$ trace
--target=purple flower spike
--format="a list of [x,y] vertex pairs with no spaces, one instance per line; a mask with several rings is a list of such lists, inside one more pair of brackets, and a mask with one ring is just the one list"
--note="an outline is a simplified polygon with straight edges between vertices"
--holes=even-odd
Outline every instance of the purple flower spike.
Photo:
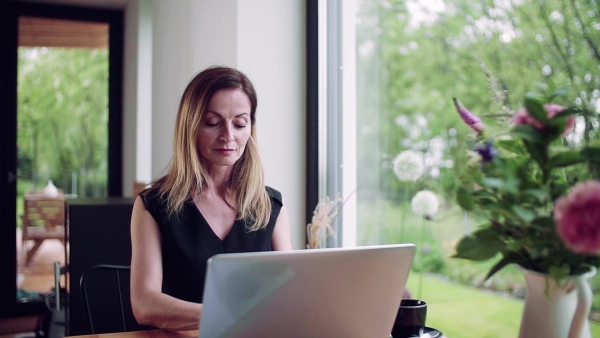
[[478,134],[481,134],[485,128],[485,126],[482,122],[481,119],[464,107],[460,101],[455,98],[453,98],[454,103],[457,110],[460,116],[465,123]]
[[497,156],[497,152],[494,148],[491,142],[485,142],[485,143],[476,147],[476,151],[478,152],[481,157],[483,162],[486,163],[486,162],[490,162]]

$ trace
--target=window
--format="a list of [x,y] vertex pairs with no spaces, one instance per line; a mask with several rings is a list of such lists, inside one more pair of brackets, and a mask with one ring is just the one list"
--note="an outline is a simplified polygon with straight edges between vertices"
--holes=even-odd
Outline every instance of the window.
[[[0,13],[3,34],[0,42],[3,46],[2,53],[5,66],[0,82],[0,96],[6,112],[5,122],[2,126],[3,144],[3,172],[6,178],[0,186],[0,192],[6,212],[4,216],[9,223],[16,219],[17,169],[17,106],[18,102],[17,87],[19,17],[56,18],[81,21],[106,22],[110,25],[109,31],[108,80],[107,162],[106,169],[107,173],[106,192],[107,196],[120,196],[122,188],[121,166],[122,160],[121,142],[122,136],[121,120],[122,100],[123,26],[123,15],[121,11],[100,9],[57,6],[19,2],[2,2]],[[15,296],[15,280],[17,280],[17,265],[16,226],[5,226],[0,232],[0,237],[6,254],[0,262],[0,269],[7,272],[0,280],[0,315],[32,314],[39,311],[39,302],[18,302]],[[77,186],[82,186],[80,179]]]
[[[329,246],[350,246],[409,242],[416,243],[418,248],[409,285],[414,296],[423,296],[435,303],[439,301],[431,285],[441,288],[438,280],[451,280],[459,285],[493,290],[512,295],[512,300],[523,298],[522,277],[518,269],[507,269],[488,281],[484,281],[485,273],[494,262],[479,264],[447,258],[459,237],[479,224],[478,216],[464,214],[454,201],[454,192],[465,163],[473,132],[462,123],[453,105],[452,97],[460,99],[469,109],[481,116],[493,135],[499,135],[505,130],[511,113],[522,105],[521,99],[527,91],[549,91],[565,86],[573,88],[573,101],[589,105],[600,113],[600,52],[600,25],[597,1],[574,2],[565,0],[540,1],[526,0],[494,0],[479,2],[464,0],[322,0],[308,2],[309,24],[318,20],[318,34],[309,34],[307,38],[318,38],[318,47],[309,48],[309,72],[318,69],[318,81],[309,82],[309,97],[316,94],[311,84],[318,89],[318,157],[318,166],[319,197],[350,197],[334,223],[338,237],[329,239]],[[411,199],[421,190],[434,191],[440,206],[430,221],[411,211]],[[467,337],[463,320],[439,319],[431,312],[432,326],[439,325],[447,336]],[[598,139],[596,115],[576,121],[583,137]],[[474,316],[484,324],[495,319],[485,317],[493,311],[476,311],[477,304],[462,301],[467,312],[451,311],[462,316]],[[408,176],[410,167],[393,168],[400,154],[420,163],[423,169],[417,177]],[[499,328],[502,336],[517,336],[522,306],[518,300],[512,308],[514,332]],[[482,337],[481,325],[474,324],[471,331]],[[311,52],[316,49],[319,61],[311,60]],[[425,271],[425,282],[420,281],[421,271]]]
[[[518,108],[523,93],[536,88],[540,82],[555,87],[570,85],[578,89],[579,97],[575,99],[598,107],[600,77],[594,73],[600,62],[596,44],[589,40],[592,34],[600,35],[600,25],[595,21],[596,12],[591,4],[589,10],[580,6],[566,7],[562,13],[559,5],[567,2],[556,1],[541,5],[527,1],[492,1],[488,4],[473,4],[467,1],[389,1],[360,0],[354,1],[319,1],[319,97],[320,195],[348,197],[356,189],[357,222],[347,222],[353,211],[344,214],[342,233],[355,232],[357,245],[403,241],[400,224],[387,223],[385,213],[390,210],[406,208],[406,203],[418,190],[429,189],[438,192],[443,208],[452,208],[454,181],[464,159],[460,154],[468,144],[470,131],[460,120],[452,104],[452,97],[459,97],[471,110],[492,116],[510,117],[508,110]],[[397,155],[406,150],[412,150],[421,154],[425,168],[422,176],[411,182],[403,181],[394,174],[393,163]],[[596,137],[592,127],[598,122],[591,121],[588,137]],[[571,28],[563,23],[568,19],[576,23]],[[351,245],[353,241],[344,242],[342,238],[338,245]],[[371,217],[361,216],[366,211],[375,213]],[[471,227],[468,221],[460,230]],[[462,214],[455,216],[462,222]]]

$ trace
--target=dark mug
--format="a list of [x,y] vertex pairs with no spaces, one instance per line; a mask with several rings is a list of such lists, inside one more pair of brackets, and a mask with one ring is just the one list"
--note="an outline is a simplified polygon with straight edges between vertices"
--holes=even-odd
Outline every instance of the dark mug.
[[423,330],[425,326],[427,309],[427,303],[424,301],[416,299],[402,299],[399,307],[394,325],[392,329],[392,337],[395,338],[419,337],[421,330]]

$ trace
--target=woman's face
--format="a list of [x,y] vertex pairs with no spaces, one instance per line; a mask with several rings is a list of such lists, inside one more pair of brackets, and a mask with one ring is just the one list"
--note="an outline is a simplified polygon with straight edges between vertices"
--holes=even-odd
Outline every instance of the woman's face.
[[212,98],[202,119],[197,140],[200,154],[211,166],[230,166],[234,165],[244,152],[246,145],[251,134],[251,106],[250,101],[246,94],[240,89],[225,89],[217,91]]

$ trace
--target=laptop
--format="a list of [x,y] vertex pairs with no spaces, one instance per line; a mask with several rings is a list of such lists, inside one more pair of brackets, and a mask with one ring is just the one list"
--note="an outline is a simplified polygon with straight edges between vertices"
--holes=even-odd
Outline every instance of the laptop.
[[203,310],[199,332],[199,338],[243,338],[300,337],[389,338],[405,286],[415,252],[415,244],[398,244],[349,248],[315,249],[215,255],[209,259],[204,290]]

